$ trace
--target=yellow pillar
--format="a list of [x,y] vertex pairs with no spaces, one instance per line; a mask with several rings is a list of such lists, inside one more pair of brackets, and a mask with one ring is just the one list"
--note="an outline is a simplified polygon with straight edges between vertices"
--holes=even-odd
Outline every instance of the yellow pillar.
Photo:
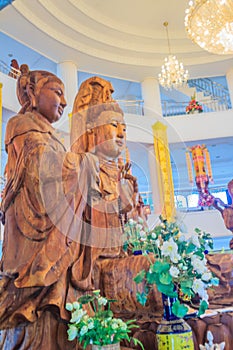
[[170,158],[170,154],[168,144],[166,126],[160,122],[156,122],[152,127],[154,139],[154,147],[157,164],[157,174],[160,197],[162,205],[162,210],[161,215],[169,221],[173,220],[176,212],[175,210],[174,191],[174,187],[173,183],[171,163]]

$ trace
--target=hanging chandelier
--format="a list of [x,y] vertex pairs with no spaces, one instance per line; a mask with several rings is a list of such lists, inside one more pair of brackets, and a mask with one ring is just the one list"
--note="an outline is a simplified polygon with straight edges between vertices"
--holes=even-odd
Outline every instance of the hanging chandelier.
[[185,25],[189,38],[203,49],[215,54],[233,54],[233,0],[197,0],[189,2],[189,7],[186,11],[185,21]]
[[161,72],[158,76],[158,78],[160,85],[164,87],[166,89],[178,88],[186,84],[187,83],[188,75],[188,71],[184,69],[183,63],[180,63],[175,56],[171,54],[170,44],[168,32],[168,22],[164,22],[163,25],[165,26],[166,30],[169,53],[169,55],[165,59],[164,65],[162,65]]

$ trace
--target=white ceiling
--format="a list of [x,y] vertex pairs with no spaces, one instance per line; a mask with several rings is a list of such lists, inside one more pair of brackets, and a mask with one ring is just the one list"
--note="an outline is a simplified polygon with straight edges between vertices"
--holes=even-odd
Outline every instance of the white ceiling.
[[110,0],[16,0],[0,12],[0,27],[1,31],[57,63],[66,60],[71,60],[75,62],[79,70],[136,81],[140,81],[149,76],[157,76],[164,59],[168,54],[168,46],[164,21],[168,21],[168,28],[172,53],[176,54],[178,59],[182,59],[185,66],[189,71],[192,78],[196,77],[224,75],[233,64],[233,56],[214,55],[205,51],[191,41],[187,36],[184,25],[185,10],[188,6],[188,0],[164,0],[160,1],[150,0],[120,0],[116,1]]

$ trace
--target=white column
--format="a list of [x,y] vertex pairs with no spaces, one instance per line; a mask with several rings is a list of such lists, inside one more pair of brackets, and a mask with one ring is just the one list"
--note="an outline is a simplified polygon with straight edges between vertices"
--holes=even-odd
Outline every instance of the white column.
[[141,84],[142,92],[142,96],[144,101],[144,105],[145,115],[155,116],[156,115],[162,116],[162,110],[160,94],[159,84],[157,79],[153,77],[147,77]]
[[154,145],[148,148],[148,161],[149,165],[150,177],[151,186],[152,196],[154,207],[154,214],[159,215],[161,214],[163,206],[162,200],[160,197],[160,193],[159,188],[157,167],[159,166],[157,163],[155,154],[154,149]]
[[229,92],[232,106],[233,106],[233,68],[231,68],[226,74],[226,76],[228,87]]
[[69,138],[68,134],[70,133],[70,118],[69,116],[72,111],[74,100],[77,93],[78,89],[77,67],[75,63],[71,61],[60,62],[57,66],[57,76],[61,79],[65,86],[65,96],[67,103],[67,105],[64,111],[62,118],[57,122],[52,125],[62,134],[62,140],[67,148],[69,145]]
[[72,112],[73,103],[76,95],[78,91],[77,67],[75,63],[71,61],[63,61],[65,62],[60,62],[57,66],[57,73],[58,77],[62,80],[65,86],[65,95],[67,102],[66,113],[68,113]]

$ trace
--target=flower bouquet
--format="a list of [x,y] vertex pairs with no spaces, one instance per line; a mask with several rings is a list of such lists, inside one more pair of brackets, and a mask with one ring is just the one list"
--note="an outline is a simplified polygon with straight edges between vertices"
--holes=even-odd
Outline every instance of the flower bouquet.
[[186,114],[193,114],[196,110],[199,113],[203,112],[203,107],[198,103],[200,102],[196,101],[195,96],[192,96],[190,101],[189,102],[188,106],[186,108]]
[[[187,314],[188,310],[187,303],[192,303],[192,299],[198,295],[200,300],[198,316],[204,313],[208,306],[208,297],[207,288],[218,284],[218,279],[214,277],[207,267],[207,262],[205,256],[208,252],[207,248],[213,248],[213,242],[210,234],[204,232],[196,228],[194,233],[188,237],[182,233],[177,223],[168,221],[160,217],[161,223],[152,230],[146,233],[143,231],[140,242],[140,248],[142,252],[149,259],[150,266],[148,271],[142,270],[134,279],[136,283],[144,283],[145,287],[143,293],[137,293],[138,301],[143,305],[145,305],[150,290],[153,285],[157,286],[158,291],[166,296],[177,299],[172,306],[172,311],[177,317],[182,318]],[[134,223],[135,228],[137,223]]]
[[[88,344],[96,345],[100,348],[105,345],[121,343],[119,342],[124,339],[131,341],[129,334],[132,328],[139,328],[135,323],[134,325],[135,320],[129,320],[125,322],[119,318],[115,318],[110,308],[110,303],[116,301],[105,298],[100,295],[100,290],[96,290],[91,294],[83,295],[76,302],[66,304],[66,309],[71,312],[71,318],[68,327],[68,340],[73,341],[76,337],[85,350]],[[144,348],[142,344],[137,338],[132,338],[135,345],[139,344],[143,350]]]
[[139,252],[142,253],[144,249],[145,242],[147,239],[148,229],[144,224],[144,220],[140,217],[139,217],[137,223],[135,220],[131,219],[128,220],[124,227],[124,236],[125,240],[123,246],[123,250],[129,253],[135,253]]

